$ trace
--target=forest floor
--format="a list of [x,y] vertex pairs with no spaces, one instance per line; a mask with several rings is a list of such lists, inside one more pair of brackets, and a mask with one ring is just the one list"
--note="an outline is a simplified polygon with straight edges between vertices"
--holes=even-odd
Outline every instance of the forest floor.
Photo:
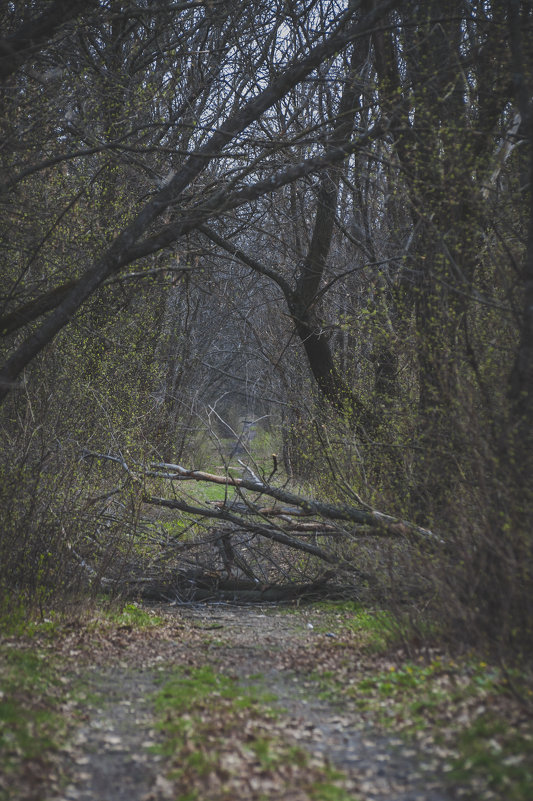
[[301,801],[438,801],[459,798],[526,800],[533,786],[533,727],[525,701],[510,685],[513,676],[470,656],[458,661],[448,659],[437,649],[399,646],[386,614],[332,605],[296,608],[211,606],[142,608],[128,604],[120,614],[88,616],[84,621],[45,622],[30,633],[5,635],[0,641],[0,799],[63,801],[227,801],[235,799]]

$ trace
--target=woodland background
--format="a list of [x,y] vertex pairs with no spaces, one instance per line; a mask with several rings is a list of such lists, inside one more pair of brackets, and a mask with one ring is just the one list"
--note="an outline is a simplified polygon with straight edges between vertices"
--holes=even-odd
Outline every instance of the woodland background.
[[[263,582],[320,582],[326,576],[357,597],[374,598],[409,616],[413,626],[432,618],[453,642],[490,643],[497,652],[524,655],[532,646],[533,401],[533,206],[531,193],[533,104],[533,6],[528,0],[484,1],[211,0],[204,2],[129,0],[3,2],[0,13],[0,173],[2,404],[0,586],[6,611],[15,597],[38,609],[105,589],[120,593],[145,579],[193,570]],[[229,484],[184,481],[194,469],[225,477]],[[267,489],[290,510],[257,508]],[[232,477],[243,475],[251,486],[231,487]],[[308,514],[308,529],[295,522],[297,511]]]

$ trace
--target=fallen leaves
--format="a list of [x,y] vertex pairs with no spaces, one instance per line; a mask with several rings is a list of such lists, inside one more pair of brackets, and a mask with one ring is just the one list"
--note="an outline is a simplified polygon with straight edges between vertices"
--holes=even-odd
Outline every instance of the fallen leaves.
[[[166,737],[163,752],[171,762],[171,774],[176,778],[176,794],[185,797],[189,795],[208,800],[235,799],[288,798],[310,801],[313,785],[329,778],[323,753],[312,754],[299,747],[297,741],[309,740],[309,727],[302,728],[296,721],[279,720],[252,687],[244,688],[235,681],[207,667],[178,672],[161,691],[157,705],[162,717],[160,726]],[[335,786],[341,787],[342,775]]]
[[[96,765],[90,754],[100,748],[110,771],[121,770],[125,782],[135,780],[144,801],[161,801],[190,793],[208,801],[265,798],[287,801],[386,797],[396,788],[406,788],[404,775],[417,763],[422,774],[446,773],[484,800],[499,796],[522,801],[533,752],[530,722],[521,719],[520,706],[505,689],[505,678],[490,664],[448,660],[436,649],[409,661],[400,650],[374,654],[362,648],[361,634],[348,617],[305,608],[290,616],[277,610],[223,609],[157,611],[158,624],[141,626],[97,614],[79,623],[55,624],[53,631],[35,632],[31,639],[5,640],[0,644],[0,654],[33,653],[36,666],[59,664],[52,682],[37,683],[29,695],[19,681],[18,692],[7,691],[0,666],[0,703],[13,699],[28,703],[27,735],[35,736],[39,711],[53,707],[67,728],[79,727],[59,764],[54,754],[55,742],[35,760],[6,732],[5,745],[13,762],[17,801],[44,797],[43,788],[58,786],[61,770],[69,770],[80,785],[70,784],[70,800],[80,796],[79,786],[90,786]],[[179,729],[165,758],[153,753],[161,738],[152,728],[150,686],[176,664],[190,674],[208,663],[223,679],[195,698],[190,690],[178,715]],[[289,708],[275,717],[267,713],[270,705],[242,689],[261,682],[253,675],[272,670],[273,684],[286,692]],[[491,770],[482,771],[484,754],[503,770],[497,792]],[[347,773],[333,775],[328,754],[342,754]],[[344,705],[336,714],[326,701],[321,709],[315,700],[318,693]],[[175,722],[175,713],[169,708],[163,717],[171,727]],[[379,618],[368,613],[365,625],[378,627]],[[238,693],[225,697],[225,679]],[[127,615],[144,619],[144,610],[130,610]],[[82,676],[90,686],[73,691]],[[386,728],[401,736],[383,735]],[[94,692],[107,698],[102,705]]]

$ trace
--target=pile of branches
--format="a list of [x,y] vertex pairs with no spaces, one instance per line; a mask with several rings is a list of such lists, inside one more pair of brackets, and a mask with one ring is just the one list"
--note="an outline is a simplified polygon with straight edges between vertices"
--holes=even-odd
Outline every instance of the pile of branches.
[[[253,602],[280,602],[296,598],[353,596],[357,583],[372,581],[372,577],[360,570],[350,556],[354,541],[361,538],[376,537],[420,543],[439,548],[443,541],[429,529],[370,508],[361,501],[358,506],[328,503],[296,494],[284,486],[277,486],[257,476],[250,467],[241,463],[243,477],[187,469],[180,465],[164,462],[130,463],[122,456],[84,450],[83,460],[109,461],[120,466],[129,487],[133,486],[145,510],[166,509],[194,521],[196,534],[191,538],[183,536],[188,529],[169,535],[168,530],[143,520],[144,532],[158,547],[149,562],[131,559],[126,568],[122,564],[119,577],[99,576],[100,586],[120,588],[121,592],[155,600],[172,600],[180,602],[218,600]],[[184,492],[187,482],[223,485],[235,491],[225,499],[200,505]],[[102,496],[106,502],[106,518],[110,518],[108,501],[124,489],[124,482],[120,488],[115,487]],[[167,488],[166,497],[152,494],[148,488],[161,483]],[[92,570],[87,555],[76,554],[88,571]]]

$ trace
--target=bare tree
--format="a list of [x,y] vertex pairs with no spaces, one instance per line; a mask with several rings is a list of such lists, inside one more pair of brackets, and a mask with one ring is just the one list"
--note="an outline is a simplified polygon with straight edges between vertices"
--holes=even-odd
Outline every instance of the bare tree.
[[[294,86],[304,79],[332,55],[366,33],[392,2],[388,2],[362,19],[353,19],[354,11],[344,15],[336,22],[332,21],[333,33],[310,49],[308,53],[276,71],[277,75],[253,97],[238,106],[185,160],[183,164],[161,189],[138,211],[101,257],[81,275],[73,287],[56,288],[54,297],[57,305],[46,321],[17,348],[7,361],[0,375],[2,383],[1,397],[5,397],[16,378],[24,368],[69,321],[78,308],[109,278],[134,260],[168,246],[185,233],[223,209],[250,201],[298,177],[327,166],[330,162],[343,159],[352,148],[351,142],[340,147],[337,142],[323,158],[312,158],[290,169],[283,170],[272,177],[232,191],[237,176],[232,176],[229,187],[218,187],[202,200],[190,206],[184,193],[218,156]],[[159,232],[138,241],[164,213],[170,207],[176,209],[181,198],[182,207],[178,221],[164,226]],[[239,87],[238,93],[240,97],[244,87]]]

